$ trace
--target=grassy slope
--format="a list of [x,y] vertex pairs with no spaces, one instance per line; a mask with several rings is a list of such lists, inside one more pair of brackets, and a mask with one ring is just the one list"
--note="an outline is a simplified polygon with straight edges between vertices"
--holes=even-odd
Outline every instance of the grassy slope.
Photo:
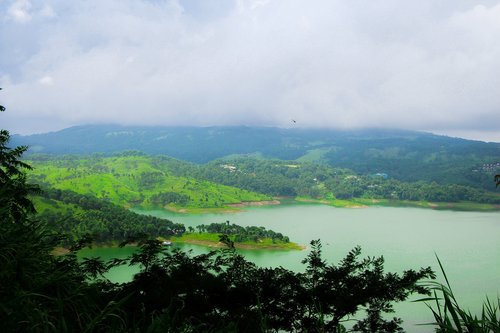
[[[91,194],[101,198],[106,198],[116,204],[128,207],[133,206],[147,207],[152,205],[149,199],[154,195],[163,192],[173,192],[189,196],[190,200],[185,206],[179,207],[170,203],[172,209],[198,210],[211,208],[230,209],[226,204],[253,201],[270,200],[269,196],[214,183],[185,177],[177,177],[170,174],[158,165],[158,161],[153,163],[153,158],[142,156],[127,156],[125,157],[91,158],[68,159],[64,160],[29,161],[35,168],[31,175],[36,182],[43,183],[58,189],[70,190],[83,194]],[[152,177],[152,181],[144,182],[144,175]]]
[[65,215],[70,213],[75,214],[83,214],[84,210],[80,207],[76,205],[72,204],[67,204],[60,201],[45,198],[37,196],[32,196],[30,199],[32,200],[38,213],[43,213],[47,211],[52,212],[56,212]]

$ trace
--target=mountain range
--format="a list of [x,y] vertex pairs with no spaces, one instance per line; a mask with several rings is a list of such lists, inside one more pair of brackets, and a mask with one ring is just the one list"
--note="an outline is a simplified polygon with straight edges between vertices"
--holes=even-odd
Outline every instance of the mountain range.
[[306,161],[326,164],[337,167],[350,169],[360,174],[383,174],[389,177],[405,181],[427,181],[448,184],[464,184],[494,191],[495,185],[492,178],[500,169],[500,143],[489,143],[450,137],[421,132],[391,129],[373,129],[351,130],[256,127],[157,127],[106,125],[87,125],[72,127],[55,132],[25,136],[19,135],[12,135],[12,145],[29,145],[31,153],[56,154],[89,154],[100,153],[107,154],[131,150],[136,150],[153,155],[167,155],[178,159],[201,164],[217,159],[251,156],[255,158]]

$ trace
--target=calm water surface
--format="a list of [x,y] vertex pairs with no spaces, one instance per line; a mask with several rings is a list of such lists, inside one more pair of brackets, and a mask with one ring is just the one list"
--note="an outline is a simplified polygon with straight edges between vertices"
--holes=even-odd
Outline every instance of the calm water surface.
[[[364,256],[384,256],[386,262],[385,266],[387,271],[401,272],[406,269],[417,269],[424,266],[432,266],[435,271],[440,271],[435,256],[441,259],[459,302],[474,311],[479,309],[485,297],[495,298],[500,291],[500,212],[461,212],[406,208],[372,207],[364,209],[353,209],[337,208],[321,205],[284,205],[280,206],[251,208],[240,213],[191,215],[177,214],[162,210],[134,210],[138,212],[164,218],[190,226],[228,221],[244,226],[256,225],[281,232],[295,242],[307,245],[312,239],[322,239],[324,258],[334,264],[356,245],[361,245]],[[261,266],[281,266],[294,270],[303,270],[302,260],[309,251],[241,251],[248,259]],[[429,322],[433,319],[424,304],[407,302],[396,307],[397,315],[403,318],[407,332],[431,332],[432,328],[415,324]],[[81,256],[100,256],[104,259],[131,254],[134,248],[100,248],[81,252]],[[126,281],[136,272],[136,268],[123,267],[112,272],[110,277],[116,281]],[[205,247],[190,245],[178,245],[184,249],[192,249],[195,254],[207,251]],[[445,281],[439,274],[439,281]]]

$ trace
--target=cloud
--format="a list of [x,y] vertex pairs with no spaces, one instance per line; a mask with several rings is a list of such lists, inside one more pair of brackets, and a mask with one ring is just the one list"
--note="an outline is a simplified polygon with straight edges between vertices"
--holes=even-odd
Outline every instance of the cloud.
[[53,78],[49,76],[45,76],[40,79],[39,80],[38,82],[43,85],[49,85],[47,86],[53,85]]
[[[476,6],[467,1],[420,1],[403,5],[395,0],[373,2],[324,0],[309,2],[298,1],[228,0],[200,2],[189,0],[182,1],[110,0],[77,2],[32,0],[12,2],[6,9],[8,14],[15,5],[32,18],[23,22],[24,31],[12,30],[6,21],[0,23],[0,48],[9,50],[0,59],[0,85],[4,87],[2,102],[17,113],[8,118],[8,125],[21,131],[94,122],[115,122],[127,124],[204,125],[240,125],[289,126],[292,117],[303,127],[395,127],[423,130],[500,131],[500,13],[499,1],[485,1]],[[33,121],[22,121],[37,113]]]
[[21,23],[25,23],[30,21],[32,17],[30,13],[29,12],[31,8],[31,4],[30,1],[26,0],[17,0],[9,7],[8,12],[8,16],[15,21]]

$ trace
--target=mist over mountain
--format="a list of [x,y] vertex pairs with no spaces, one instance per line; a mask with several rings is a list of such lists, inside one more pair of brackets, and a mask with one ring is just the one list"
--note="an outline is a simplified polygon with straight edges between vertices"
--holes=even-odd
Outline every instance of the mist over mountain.
[[489,143],[436,135],[428,133],[402,130],[378,129],[348,130],[256,127],[154,127],[106,125],[87,125],[68,128],[55,132],[25,136],[13,135],[13,145],[29,145],[31,153],[62,154],[82,154],[103,153],[108,154],[122,151],[135,150],[154,155],[166,155],[183,160],[198,163],[204,163],[217,159],[242,155],[252,157],[271,159],[310,161],[351,169],[361,174],[384,173],[390,177],[408,181],[422,180],[443,183],[457,183],[492,189],[494,185],[490,178],[500,167],[500,143]]

